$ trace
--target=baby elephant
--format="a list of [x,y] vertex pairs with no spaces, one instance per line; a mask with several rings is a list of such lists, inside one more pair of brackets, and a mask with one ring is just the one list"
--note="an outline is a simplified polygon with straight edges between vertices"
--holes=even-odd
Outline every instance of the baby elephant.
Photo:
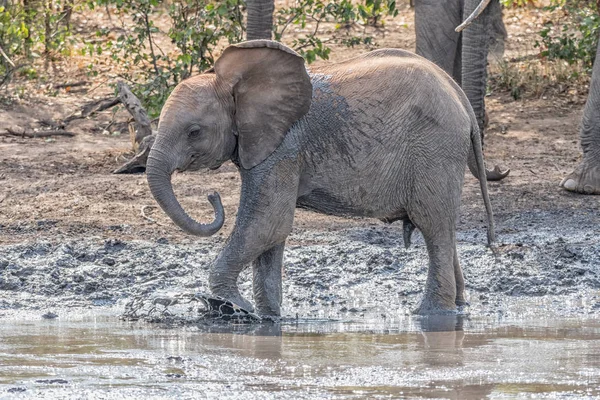
[[[306,70],[302,57],[278,42],[257,40],[229,46],[215,64],[214,70],[185,80],[176,87],[162,110],[157,136],[148,158],[147,177],[153,196],[170,218],[185,231],[200,236],[214,235],[222,226],[225,218],[218,193],[208,196],[216,214],[213,223],[203,224],[191,218],[176,200],[171,183],[171,174],[176,171],[216,168],[230,159],[240,170],[242,185],[239,209],[234,229],[210,270],[210,290],[249,311],[254,307],[240,295],[237,286],[238,276],[245,266],[252,263],[255,310],[260,315],[279,316],[282,297],[282,261],[285,242],[292,229],[295,208],[300,207],[331,215],[372,217],[387,221],[407,220],[421,231],[425,239],[430,263],[423,299],[417,311],[422,314],[455,312],[457,307],[465,304],[463,275],[457,258],[455,228],[466,165],[476,177],[486,177],[479,132],[474,114],[464,93],[450,77],[434,64],[412,53],[396,49],[381,49],[344,62]],[[493,220],[485,178],[480,183],[488,218],[488,243],[493,241]]]

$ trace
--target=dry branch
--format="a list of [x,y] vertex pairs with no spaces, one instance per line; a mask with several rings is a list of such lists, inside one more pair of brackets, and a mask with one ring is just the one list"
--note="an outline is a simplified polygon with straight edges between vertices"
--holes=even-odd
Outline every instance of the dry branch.
[[112,107],[120,103],[120,99],[117,97],[111,97],[92,102],[85,105],[82,109],[80,115],[74,114],[63,120],[63,124],[67,124],[77,119],[82,119],[86,118],[95,113],[103,111]]
[[63,136],[72,137],[76,135],[71,132],[66,131],[62,129],[49,130],[45,131],[28,131],[24,129],[20,132],[15,130],[11,128],[6,128],[6,133],[2,136],[15,136],[25,138],[36,138],[56,136]]
[[86,81],[76,81],[78,82],[66,83],[54,85],[54,88],[57,89],[74,87],[83,86],[87,85],[89,83]]
[[0,53],[3,57],[13,69],[17,67],[15,65],[14,63],[8,56],[4,51],[0,45]]
[[135,121],[135,128],[132,136],[132,145],[136,151],[139,145],[145,137],[152,135],[152,131],[151,122],[147,112],[142,105],[140,101],[133,93],[127,84],[120,80],[117,85],[119,95],[118,96],[121,101],[130,114],[132,115]]
[[155,135],[153,134],[144,138],[141,143],[135,156],[130,160],[117,169],[112,172],[115,174],[125,174],[140,173],[145,171],[147,159],[155,139]]

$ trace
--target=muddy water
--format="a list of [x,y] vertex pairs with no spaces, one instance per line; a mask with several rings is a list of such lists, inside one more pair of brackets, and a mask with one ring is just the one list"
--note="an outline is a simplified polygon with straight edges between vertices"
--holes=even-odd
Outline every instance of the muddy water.
[[138,396],[148,398],[232,398],[237,399],[298,398],[519,398],[600,397],[600,321],[583,319],[502,321],[496,320],[466,320],[455,317],[436,319],[402,318],[397,320],[348,322],[310,321],[256,325],[214,325],[168,328],[150,324],[123,322],[114,315],[90,315],[84,316],[4,321],[0,326],[0,398],[120,398]]

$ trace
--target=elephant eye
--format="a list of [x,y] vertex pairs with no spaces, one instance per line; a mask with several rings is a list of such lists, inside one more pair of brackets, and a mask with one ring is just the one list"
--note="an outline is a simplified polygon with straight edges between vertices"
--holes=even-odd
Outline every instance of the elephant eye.
[[189,138],[197,138],[199,137],[201,133],[199,129],[194,129],[190,131],[188,135]]

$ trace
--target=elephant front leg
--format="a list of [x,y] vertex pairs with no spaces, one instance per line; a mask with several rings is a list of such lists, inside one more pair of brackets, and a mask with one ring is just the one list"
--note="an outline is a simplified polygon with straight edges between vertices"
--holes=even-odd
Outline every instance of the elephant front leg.
[[563,179],[560,186],[567,190],[583,194],[600,194],[600,42],[599,40],[593,69],[588,97],[584,110],[580,133],[581,145],[583,152],[583,160],[572,173]]
[[237,283],[239,275],[246,265],[259,255],[259,253],[247,252],[243,250],[243,240],[236,236],[234,231],[227,244],[221,252],[213,265],[209,274],[209,284],[212,294],[228,300],[247,311],[254,312],[254,306],[240,294]]
[[254,298],[256,306],[256,312],[262,316],[281,316],[280,310],[282,299],[282,264],[283,260],[284,242],[276,245],[259,256],[253,263],[253,282]]
[[298,188],[298,171],[293,159],[284,159],[274,167],[267,164],[262,164],[250,170],[242,170],[242,185],[240,203],[235,227],[226,245],[218,257],[211,270],[209,278],[212,293],[230,300],[248,311],[253,311],[253,306],[238,292],[237,281],[240,272],[248,265],[254,262],[254,289],[259,313],[267,315],[278,315],[281,301],[281,268],[284,243],[292,228]]
[[561,187],[569,191],[585,194],[593,194],[600,195],[600,158],[596,163],[584,159],[575,170],[565,177],[561,183]]

